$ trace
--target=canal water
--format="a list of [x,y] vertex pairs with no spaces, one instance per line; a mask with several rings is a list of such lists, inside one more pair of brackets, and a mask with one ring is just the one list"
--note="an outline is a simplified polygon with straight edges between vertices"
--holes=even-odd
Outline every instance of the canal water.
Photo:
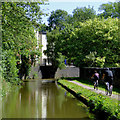
[[58,83],[51,81],[53,80],[29,80],[24,82],[22,88],[21,88],[18,90],[12,90],[12,92],[4,98],[3,97],[2,106],[2,118],[78,118],[81,120],[90,120],[88,111],[87,107],[83,106],[79,106],[78,104],[82,104],[77,99],[67,95],[66,96],[67,92],[60,86],[56,84]]

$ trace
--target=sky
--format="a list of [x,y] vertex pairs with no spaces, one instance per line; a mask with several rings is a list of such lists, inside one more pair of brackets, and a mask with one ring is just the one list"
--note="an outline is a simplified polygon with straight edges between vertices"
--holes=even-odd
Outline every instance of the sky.
[[48,22],[47,21],[50,15],[52,11],[54,11],[58,9],[64,10],[68,12],[68,14],[72,14],[73,10],[78,7],[79,8],[84,7],[88,7],[90,4],[90,7],[93,7],[96,12],[96,14],[100,13],[100,11],[98,11],[98,9],[100,6],[102,4],[110,2],[117,2],[120,0],[49,0],[48,5],[41,5],[41,10],[42,8],[43,12],[47,13],[49,16],[45,17],[43,15],[42,19],[42,23],[45,23],[47,26]]

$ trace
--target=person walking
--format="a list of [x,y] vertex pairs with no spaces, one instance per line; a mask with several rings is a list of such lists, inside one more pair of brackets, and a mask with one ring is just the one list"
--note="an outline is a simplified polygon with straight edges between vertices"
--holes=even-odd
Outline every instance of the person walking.
[[108,69],[110,68],[106,68],[103,74],[102,80],[103,78],[106,86],[106,95],[108,95],[108,92],[110,97],[112,95],[113,83],[113,74],[111,70]]
[[99,73],[95,70],[93,75],[92,75],[91,79],[93,79],[94,83],[94,89],[98,90],[98,83],[99,77]]

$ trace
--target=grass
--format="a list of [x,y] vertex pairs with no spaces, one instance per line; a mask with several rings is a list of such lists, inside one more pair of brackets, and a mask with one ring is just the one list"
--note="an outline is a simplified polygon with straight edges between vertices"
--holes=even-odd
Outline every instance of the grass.
[[[64,78],[66,79],[78,82],[90,87],[93,88],[93,81],[92,80],[88,80],[84,79],[85,80],[78,78],[80,77],[74,77],[76,78],[72,77],[74,78]],[[120,93],[120,89],[113,86],[113,94],[119,94]],[[103,82],[99,83],[99,90],[105,91],[103,90],[105,90],[105,86]]]
[[[101,115],[106,117],[106,119],[111,120],[117,119],[118,120],[120,119],[120,111],[119,106],[120,104],[118,104],[118,100],[112,99],[107,96],[102,95],[86,89],[80,86],[70,82],[66,80],[61,80],[57,81],[59,82],[67,87],[72,90],[76,92],[75,93],[81,96],[84,96],[87,100],[90,107],[90,110],[100,115],[101,113]],[[93,106],[94,104],[94,108]]]
[[[72,81],[74,81],[82,84],[88,86],[92,88],[94,87],[92,83],[92,86],[91,84],[83,83],[82,81],[74,80]],[[99,85],[98,89],[104,91],[105,91],[105,85]],[[114,88],[112,93],[118,95],[120,92],[118,90],[118,93],[115,89],[114,91],[115,88]]]

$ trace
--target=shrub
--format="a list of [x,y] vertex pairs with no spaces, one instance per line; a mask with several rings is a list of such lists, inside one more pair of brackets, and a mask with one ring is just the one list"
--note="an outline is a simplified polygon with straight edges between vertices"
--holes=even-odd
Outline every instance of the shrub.
[[21,81],[19,79],[18,76],[18,70],[16,66],[17,65],[16,61],[17,63],[16,58],[14,54],[11,50],[6,50],[8,51],[4,51],[2,57],[2,75],[5,80],[12,83],[17,84]]

